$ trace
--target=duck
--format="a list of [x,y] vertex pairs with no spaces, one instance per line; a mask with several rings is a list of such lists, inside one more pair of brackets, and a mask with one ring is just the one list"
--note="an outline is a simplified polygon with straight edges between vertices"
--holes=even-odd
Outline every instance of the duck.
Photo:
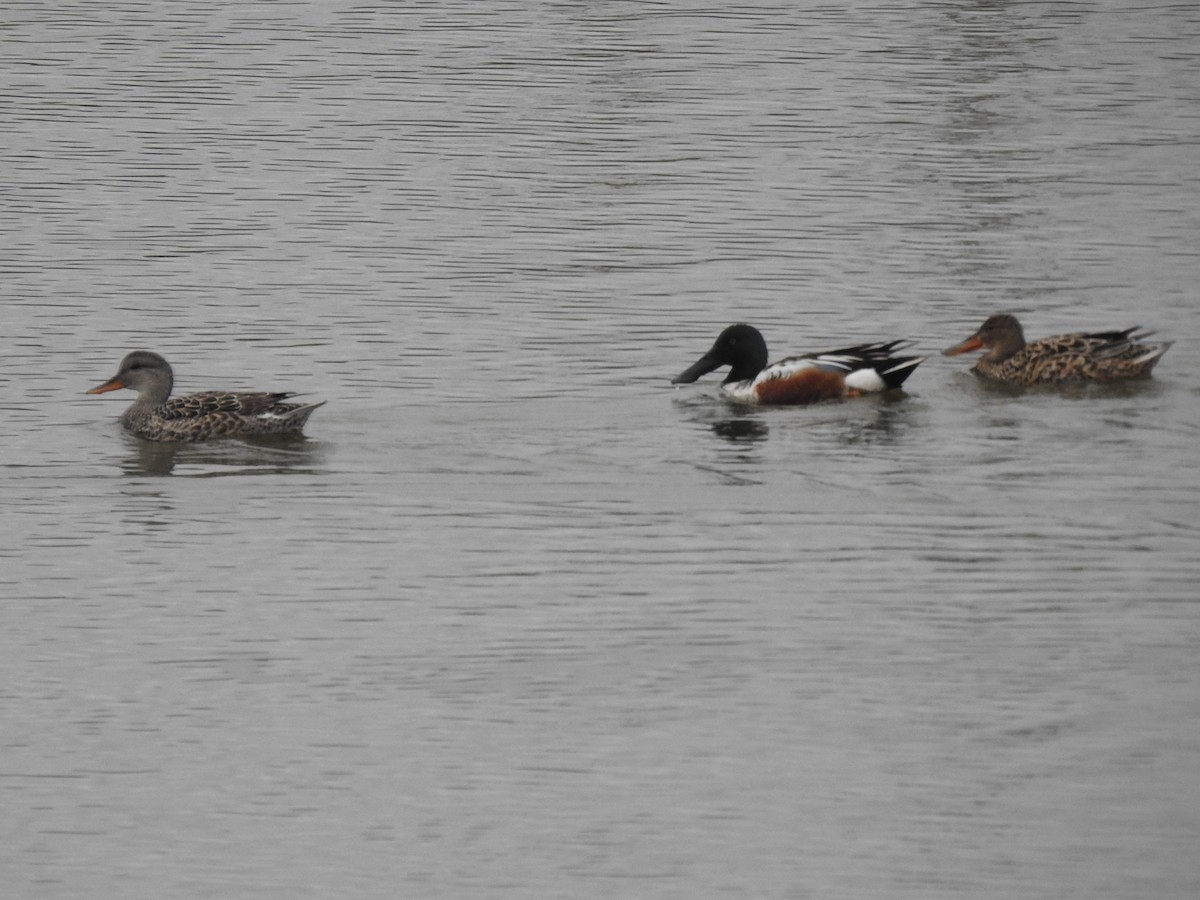
[[987,350],[972,369],[977,375],[993,380],[1021,386],[1086,382],[1100,382],[1147,377],[1173,342],[1140,343],[1151,334],[1134,327],[1119,331],[1068,334],[1043,338],[1027,343],[1020,322],[1011,314],[991,315],[977,331],[965,340],[943,351],[943,355],[952,356],[983,349]]
[[153,352],[141,350],[126,354],[113,378],[85,392],[91,396],[125,388],[137,391],[137,399],[119,418],[126,432],[146,440],[164,442],[194,442],[222,438],[235,438],[271,434],[300,433],[313,410],[324,405],[324,401],[307,405],[285,402],[293,393],[209,391],[170,399],[174,379],[172,368],[163,356]]
[[722,393],[729,399],[745,403],[779,405],[800,405],[899,388],[926,357],[892,355],[912,345],[904,340],[860,344],[837,350],[793,356],[768,364],[767,345],[761,333],[750,324],[738,323],[724,329],[709,350],[693,364],[671,380],[676,385],[695,382],[701,376],[726,365],[731,369],[721,385]]

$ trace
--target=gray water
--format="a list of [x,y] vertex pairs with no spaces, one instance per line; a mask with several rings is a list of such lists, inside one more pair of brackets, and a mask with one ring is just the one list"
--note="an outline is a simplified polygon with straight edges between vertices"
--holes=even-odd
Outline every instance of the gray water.
[[[1200,894],[1200,491],[1196,297],[1200,263],[1200,5],[1089,2],[761,3],[731,8],[682,2],[130,3],[13,1],[0,12],[0,194],[3,427],[0,490],[0,871],[7,897],[386,897],[1193,898]],[[676,390],[668,382],[737,320],[759,325],[775,356],[903,336],[931,355],[900,396],[748,412],[720,401],[716,376]],[[325,401],[300,441],[160,447],[127,438],[116,424],[129,392],[85,398],[136,347],[160,351],[175,365],[178,387],[295,390]],[[1020,315],[1030,336],[1141,325],[1175,341],[1152,381],[1122,387],[1013,393],[979,384],[966,361],[936,355],[1001,309]]]

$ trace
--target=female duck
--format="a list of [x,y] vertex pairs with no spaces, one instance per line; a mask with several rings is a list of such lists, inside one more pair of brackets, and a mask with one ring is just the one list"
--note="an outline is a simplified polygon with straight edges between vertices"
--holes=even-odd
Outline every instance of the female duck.
[[282,402],[292,395],[288,393],[265,393],[205,392],[169,399],[173,384],[172,368],[162,356],[148,351],[135,351],[124,357],[116,376],[85,393],[96,394],[126,388],[138,391],[138,398],[119,418],[125,429],[135,436],[149,440],[167,442],[190,442],[221,438],[300,432],[310,414],[324,402],[305,405]]
[[961,343],[943,351],[944,355],[955,355],[976,350],[987,349],[973,369],[979,375],[995,380],[1023,386],[1091,381],[1108,381],[1147,376],[1172,343],[1137,343],[1149,333],[1134,334],[1138,328],[1098,333],[1076,333],[1044,338],[1026,344],[1021,325],[1013,315],[1002,314],[989,317],[977,332]]

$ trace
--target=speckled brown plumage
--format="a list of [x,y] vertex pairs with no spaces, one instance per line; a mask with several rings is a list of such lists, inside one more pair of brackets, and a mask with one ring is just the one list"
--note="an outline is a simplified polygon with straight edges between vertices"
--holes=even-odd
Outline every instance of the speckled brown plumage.
[[126,431],[144,439],[163,442],[191,442],[222,438],[300,432],[311,413],[324,402],[306,405],[284,402],[292,395],[288,393],[203,392],[170,399],[173,377],[172,369],[163,357],[147,351],[136,351],[127,355],[114,378],[86,392],[93,395],[126,387],[138,391],[138,398],[119,418]]
[[1137,327],[1119,331],[1068,334],[1040,339],[1026,344],[1020,323],[1012,315],[996,315],[987,319],[976,333],[961,343],[944,351],[944,355],[953,355],[985,348],[989,349],[972,370],[989,379],[1025,386],[1091,381],[1109,381],[1147,376],[1172,343],[1139,343],[1148,333],[1137,334]]

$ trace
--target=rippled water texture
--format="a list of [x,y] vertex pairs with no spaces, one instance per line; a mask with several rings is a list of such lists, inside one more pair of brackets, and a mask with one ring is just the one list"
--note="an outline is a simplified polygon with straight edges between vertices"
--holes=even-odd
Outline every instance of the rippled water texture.
[[[764,3],[733,8],[679,2],[144,3],[8,2],[0,16],[0,319],[4,335],[0,499],[0,872],[15,897],[395,897],[1188,898],[1200,897],[1200,607],[1196,285],[1200,280],[1200,5],[1090,2]],[[668,383],[735,320],[757,324],[775,356],[896,336],[930,354],[902,395],[754,412],[722,403],[715,375],[676,390]],[[293,390],[324,401],[301,440],[161,448],[122,436],[116,421],[129,392],[84,397],[137,347],[165,354],[183,392],[212,387]],[[1031,336],[1142,325],[1175,342],[1151,381],[1118,387],[1023,393],[989,388],[939,352],[1003,309],[1019,315]]]

